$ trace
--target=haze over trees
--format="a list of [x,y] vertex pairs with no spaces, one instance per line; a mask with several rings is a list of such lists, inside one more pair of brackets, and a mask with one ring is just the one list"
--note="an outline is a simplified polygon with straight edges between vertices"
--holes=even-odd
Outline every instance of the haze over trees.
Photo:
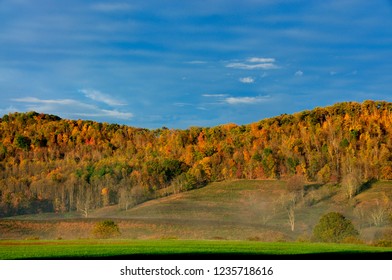
[[[227,124],[210,128],[194,127],[184,130],[162,128],[151,130],[120,125],[79,120],[65,120],[58,117],[34,112],[7,114],[0,119],[0,216],[42,212],[65,212],[79,210],[86,218],[93,209],[116,204],[124,210],[149,199],[201,187],[212,181],[235,179],[288,179],[296,196],[301,195],[301,187],[304,181],[325,183],[332,182],[339,183],[346,189],[347,199],[351,198],[359,192],[362,184],[373,179],[392,180],[392,103],[367,101],[361,103],[348,102],[289,115],[283,115],[246,125]],[[287,210],[293,230],[295,225],[295,203]]]

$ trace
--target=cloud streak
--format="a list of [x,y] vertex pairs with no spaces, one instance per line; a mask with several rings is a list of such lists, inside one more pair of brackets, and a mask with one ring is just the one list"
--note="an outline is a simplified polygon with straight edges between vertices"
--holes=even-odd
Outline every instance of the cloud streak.
[[271,98],[269,95],[263,96],[244,96],[238,97],[232,96],[225,94],[203,94],[202,96],[210,98],[214,98],[218,99],[219,103],[218,104],[240,105],[244,105],[248,104],[249,105],[262,103],[267,102],[271,100]]
[[82,89],[78,91],[82,93],[87,97],[95,101],[102,102],[110,106],[120,106],[127,105],[115,99],[108,95],[96,90],[92,89]]
[[254,57],[247,59],[248,62],[255,63],[274,63],[275,61],[275,59],[273,58],[265,58]]
[[299,70],[295,72],[294,76],[299,77],[303,76],[304,75],[303,71]]
[[232,105],[247,104],[256,104],[263,103],[269,101],[270,97],[268,96],[258,96],[256,97],[229,97],[224,99],[225,103]]
[[208,63],[207,61],[199,60],[194,60],[186,62],[188,64],[198,65],[202,64],[206,64]]
[[94,113],[76,113],[76,115],[77,115],[85,117],[111,117],[113,118],[126,120],[131,118],[135,116],[131,113],[127,112],[121,112],[117,110],[108,110],[102,109],[98,111],[100,112]]
[[15,98],[10,100],[22,103],[41,104],[45,104],[64,105],[70,105],[81,104],[78,101],[70,99],[40,99],[33,97],[25,97],[21,98]]
[[127,10],[131,10],[132,8],[132,6],[126,3],[99,3],[92,5],[91,9],[101,12],[115,12]]
[[275,64],[275,60],[276,59],[272,58],[253,57],[241,62],[233,62],[226,64],[226,68],[231,68],[245,70],[255,70],[260,69],[267,70],[280,68]]
[[23,97],[21,98],[17,98],[11,99],[12,101],[24,104],[26,104],[27,110],[40,112],[57,114],[70,116],[93,117],[105,117],[126,120],[131,119],[134,115],[129,112],[123,112],[113,109],[103,109],[91,104],[88,104],[77,100],[71,99],[41,99],[34,97]]
[[251,77],[242,77],[244,78],[240,78],[239,80],[241,83],[250,84],[254,83],[255,81],[255,79]]
[[224,97],[228,95],[226,94],[204,94],[201,96],[206,97]]
[[271,63],[252,64],[240,63],[230,63],[225,66],[228,68],[232,68],[246,70],[254,70],[261,69],[265,70],[272,69],[277,69],[277,67],[275,64]]

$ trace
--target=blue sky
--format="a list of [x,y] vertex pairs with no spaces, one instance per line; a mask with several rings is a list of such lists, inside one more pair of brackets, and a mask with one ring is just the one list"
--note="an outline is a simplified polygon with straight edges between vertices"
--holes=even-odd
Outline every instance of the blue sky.
[[244,0],[238,1],[220,0],[164,1],[158,0],[108,1],[0,0],[0,116],[9,112],[35,111],[59,115],[63,118],[86,119],[149,128],[186,128],[192,126],[213,126],[226,123],[247,124],[268,117],[329,105],[343,101],[361,101],[369,99],[392,101],[392,1],[339,0],[325,1]]

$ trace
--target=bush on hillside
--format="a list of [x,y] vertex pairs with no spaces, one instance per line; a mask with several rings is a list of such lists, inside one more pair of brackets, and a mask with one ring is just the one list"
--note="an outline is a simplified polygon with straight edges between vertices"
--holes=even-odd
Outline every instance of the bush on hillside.
[[359,234],[357,230],[354,227],[351,221],[345,218],[342,214],[335,212],[331,212],[321,216],[320,220],[313,230],[313,235],[315,240],[323,242],[333,242],[338,243],[350,237],[357,237]]
[[390,228],[384,231],[383,232],[380,238],[379,238],[373,242],[373,245],[379,247],[392,247],[392,229]]
[[96,223],[95,225],[92,232],[95,238],[102,239],[110,238],[115,237],[120,235],[120,231],[118,226],[114,221],[110,220],[107,220]]

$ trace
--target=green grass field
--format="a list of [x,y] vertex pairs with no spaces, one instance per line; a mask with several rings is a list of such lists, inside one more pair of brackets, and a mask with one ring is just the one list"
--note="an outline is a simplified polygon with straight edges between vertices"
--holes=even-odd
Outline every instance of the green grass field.
[[311,243],[273,242],[269,243],[248,241],[186,240],[76,240],[42,241],[44,240],[30,240],[28,241],[0,241],[0,259],[93,259],[98,258],[111,259],[142,258],[153,259],[170,257],[180,259],[196,257],[211,258],[227,257],[240,259],[252,258],[257,257],[261,258],[270,257],[268,258],[281,257],[292,259],[299,258],[322,258],[326,256],[350,258],[350,257],[361,258],[361,256],[375,258],[379,256],[392,258],[392,248],[381,248],[364,245],[340,244]]

